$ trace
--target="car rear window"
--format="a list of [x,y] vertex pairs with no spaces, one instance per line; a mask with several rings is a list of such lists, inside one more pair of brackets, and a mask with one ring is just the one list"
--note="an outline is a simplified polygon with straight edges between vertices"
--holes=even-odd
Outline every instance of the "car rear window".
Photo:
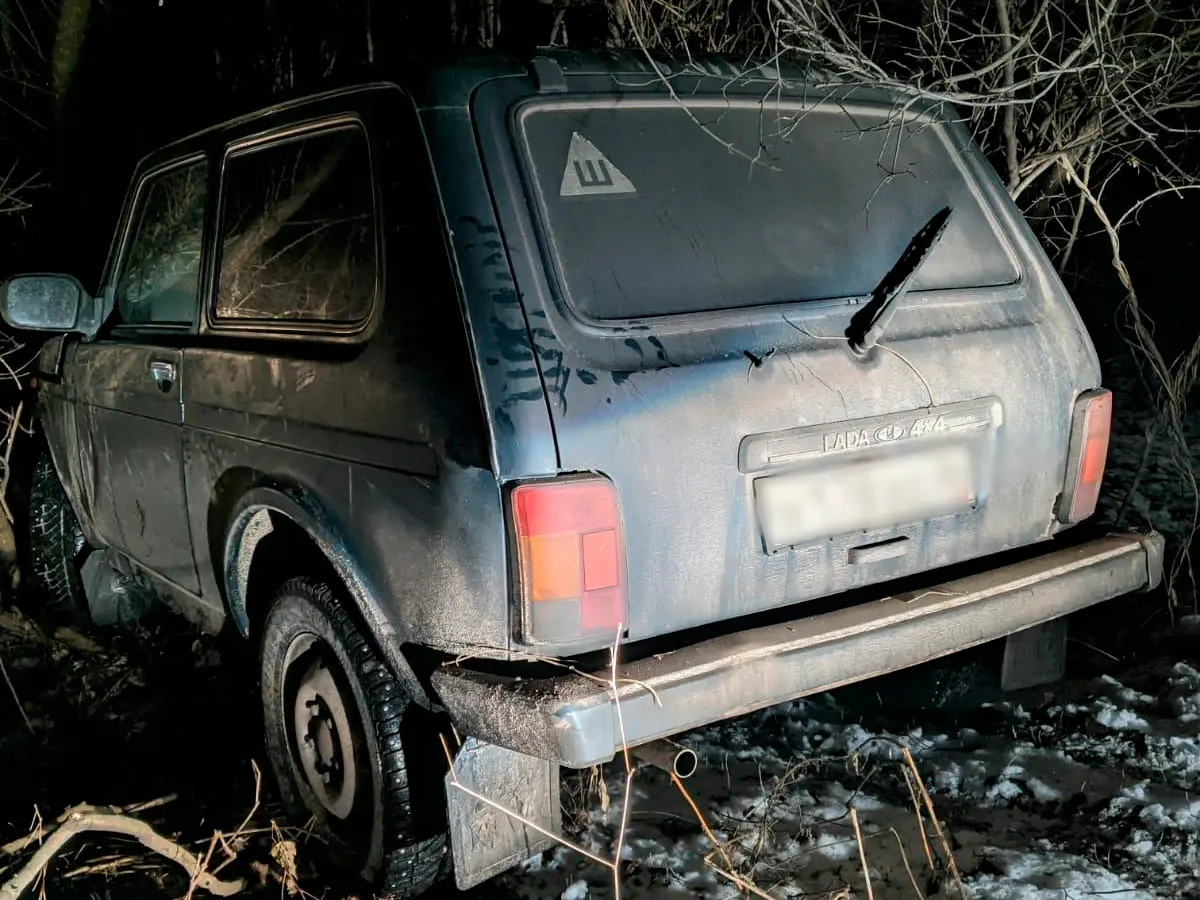
[[584,103],[560,102],[526,106],[519,120],[522,148],[533,177],[546,242],[560,269],[563,292],[579,315],[604,320],[744,308],[772,304],[867,295],[893,265],[914,233],[943,205],[955,208],[949,229],[914,281],[914,291],[1009,285],[1019,278],[1015,265],[941,127],[921,118],[903,122],[885,106],[825,104],[809,107],[730,101],[681,103],[638,99]]

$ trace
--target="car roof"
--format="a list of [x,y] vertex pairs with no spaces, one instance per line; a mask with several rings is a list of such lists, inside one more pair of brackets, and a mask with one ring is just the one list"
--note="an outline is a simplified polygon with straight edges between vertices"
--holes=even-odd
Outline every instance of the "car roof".
[[[653,79],[686,75],[768,82],[802,82],[812,79],[813,71],[764,61],[734,61],[713,55],[682,60],[632,50],[582,51],[546,47],[527,59],[495,52],[433,56],[407,60],[404,65],[381,71],[381,78],[348,82],[321,90],[280,97],[273,103],[256,105],[241,114],[214,123],[156,149],[151,156],[198,143],[219,132],[235,130],[258,119],[277,116],[324,99],[332,99],[367,90],[399,87],[412,96],[419,109],[466,107],[477,86],[493,78],[532,76],[537,79],[582,75],[643,77]],[[822,73],[823,83],[834,78]]]

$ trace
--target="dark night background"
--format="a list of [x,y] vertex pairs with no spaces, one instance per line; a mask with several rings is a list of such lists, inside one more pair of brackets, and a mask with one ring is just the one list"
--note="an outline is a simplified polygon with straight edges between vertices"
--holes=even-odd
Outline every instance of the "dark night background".
[[[583,48],[631,42],[616,15],[624,0],[0,0],[0,279],[19,272],[65,271],[95,291],[135,162],[156,147],[227,118],[296,95],[357,81],[384,80],[422,57],[491,48],[524,57],[552,40]],[[59,716],[52,746],[26,734],[1,687],[0,762],[12,784],[0,801],[0,840],[25,832],[27,811],[35,802],[49,816],[79,800],[144,799],[156,793],[180,794],[167,819],[178,830],[200,835],[216,821],[237,824],[255,790],[247,761],[257,750],[254,736],[237,727],[257,704],[229,667],[206,662],[213,650],[180,621],[168,619],[150,639],[123,633],[104,649],[47,650],[41,637],[18,636],[35,665],[18,674],[25,700],[42,694],[47,718]],[[1062,271],[1104,363],[1106,383],[1117,388],[1117,420],[1134,466],[1142,452],[1143,419],[1127,415],[1131,408],[1151,408],[1166,386],[1180,400],[1179,423],[1190,424],[1198,400],[1189,367],[1176,361],[1200,340],[1200,296],[1194,272],[1200,251],[1200,146],[1187,132],[1200,112],[1200,91],[1181,97],[1168,150],[1184,193],[1155,199],[1121,235],[1121,250],[1168,372],[1155,373],[1142,349],[1135,350],[1108,239],[1090,210],[1081,217],[1081,238]],[[769,0],[673,0],[671,8],[682,11],[655,44],[702,52],[717,43],[735,59],[769,46],[762,13]],[[1118,622],[1100,618],[1075,633],[1102,647],[1087,671],[1114,661],[1180,660],[1191,650],[1150,644],[1139,632],[1154,615],[1157,629],[1168,617],[1166,600],[1156,593]],[[921,4],[895,0],[838,0],[848,16],[890,22],[872,51],[884,62],[902,69],[912,47],[903,42],[920,19]],[[1105,171],[1105,202],[1115,217],[1159,186],[1142,149],[1116,148]],[[1038,234],[1054,237],[1073,196],[1059,185],[1041,185],[1020,203]],[[85,25],[63,89],[55,92],[56,44],[67,8],[82,12]],[[993,0],[948,3],[965,27],[993,30]],[[994,122],[985,125],[981,140],[999,171],[1006,163]],[[0,377],[0,410],[14,407],[18,387]],[[5,214],[5,185],[19,186],[20,209]],[[1055,103],[1087,90],[1083,78],[1053,95]],[[1191,609],[1196,594],[1186,577],[1176,602]],[[8,493],[20,519],[20,468]],[[1185,493],[1184,481],[1173,468],[1163,479],[1172,489]],[[1032,129],[1017,136],[1023,153],[1036,151]],[[1076,2],[1053,7],[1067,20],[1079,16]],[[1042,0],[1012,1],[1017,12],[1043,7]],[[666,9],[658,0],[629,0],[644,9]],[[1198,426],[1177,437],[1200,442]],[[1178,25],[1196,41],[1200,26]],[[34,442],[21,438],[14,461]],[[1064,806],[1063,819],[1081,816]],[[10,598],[0,595],[0,617]]]
[[[597,0],[441,0],[417,3],[395,0],[74,0],[87,15],[81,50],[65,91],[57,104],[52,89],[52,51],[61,12],[57,0],[0,0],[0,17],[21,25],[17,37],[9,37],[0,57],[0,175],[11,170],[9,184],[31,182],[21,197],[31,207],[18,215],[0,216],[0,277],[16,271],[45,270],[71,272],[94,290],[135,160],[157,146],[222,119],[294,94],[359,80],[384,78],[417,57],[489,46],[521,56],[565,33],[574,47],[608,42],[616,3]],[[1123,250],[1147,310],[1157,321],[1167,360],[1191,345],[1199,322],[1190,269],[1197,250],[1195,205],[1186,195],[1181,199],[1161,198],[1144,210],[1138,226],[1122,233]],[[1086,238],[1064,272],[1090,325],[1103,331],[1110,325],[1115,303],[1122,295],[1109,263],[1107,241]],[[727,30],[755,34],[754,0],[694,4],[707,16],[714,7],[724,11]],[[1134,162],[1125,166],[1109,189],[1119,213],[1124,193],[1133,199],[1147,193],[1149,180]],[[1197,169],[1196,149],[1181,144],[1175,152],[1186,169]],[[891,3],[884,8],[898,20],[911,19],[916,5]],[[1095,221],[1085,221],[1084,233],[1097,230]]]
[[[0,275],[17,270],[67,271],[94,290],[130,174],[137,159],[157,146],[221,120],[296,94],[361,80],[383,79],[417,55],[440,55],[481,44],[478,26],[454,28],[450,3],[412,3],[395,0],[93,0],[79,62],[59,111],[45,85],[46,52],[55,35],[55,3],[23,0],[41,47],[28,49],[29,64],[12,59],[0,87],[0,173],[15,163],[17,178],[33,178],[38,187],[24,195],[33,208],[22,215],[0,219]],[[556,13],[553,6],[532,0],[501,0],[494,15],[504,24],[493,46],[514,53],[528,52],[550,35]],[[571,15],[579,31],[603,34],[603,12],[584,8]],[[482,13],[466,17],[470,3],[463,2],[458,10],[475,25]]]

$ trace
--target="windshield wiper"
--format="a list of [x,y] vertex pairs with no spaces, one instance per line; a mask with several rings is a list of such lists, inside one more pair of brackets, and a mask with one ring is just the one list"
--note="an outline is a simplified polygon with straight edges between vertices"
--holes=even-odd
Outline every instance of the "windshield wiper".
[[948,206],[938,211],[912,238],[895,264],[876,287],[866,305],[853,316],[845,333],[851,349],[859,356],[865,356],[879,341],[913,278],[925,260],[944,234],[952,213],[952,208]]

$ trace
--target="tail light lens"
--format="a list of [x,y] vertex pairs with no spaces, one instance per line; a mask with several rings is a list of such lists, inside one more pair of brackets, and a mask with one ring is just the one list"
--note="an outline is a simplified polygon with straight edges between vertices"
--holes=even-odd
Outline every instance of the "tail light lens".
[[511,492],[511,509],[516,539],[523,618],[523,638],[530,643],[568,643],[602,635],[613,637],[619,624],[627,622],[627,595],[624,540],[617,495],[612,483],[603,478],[591,477],[520,485]]
[[1074,524],[1087,518],[1095,512],[1105,468],[1111,430],[1112,394],[1103,388],[1085,393],[1077,400],[1073,415],[1067,479],[1058,514],[1059,520],[1066,524]]

